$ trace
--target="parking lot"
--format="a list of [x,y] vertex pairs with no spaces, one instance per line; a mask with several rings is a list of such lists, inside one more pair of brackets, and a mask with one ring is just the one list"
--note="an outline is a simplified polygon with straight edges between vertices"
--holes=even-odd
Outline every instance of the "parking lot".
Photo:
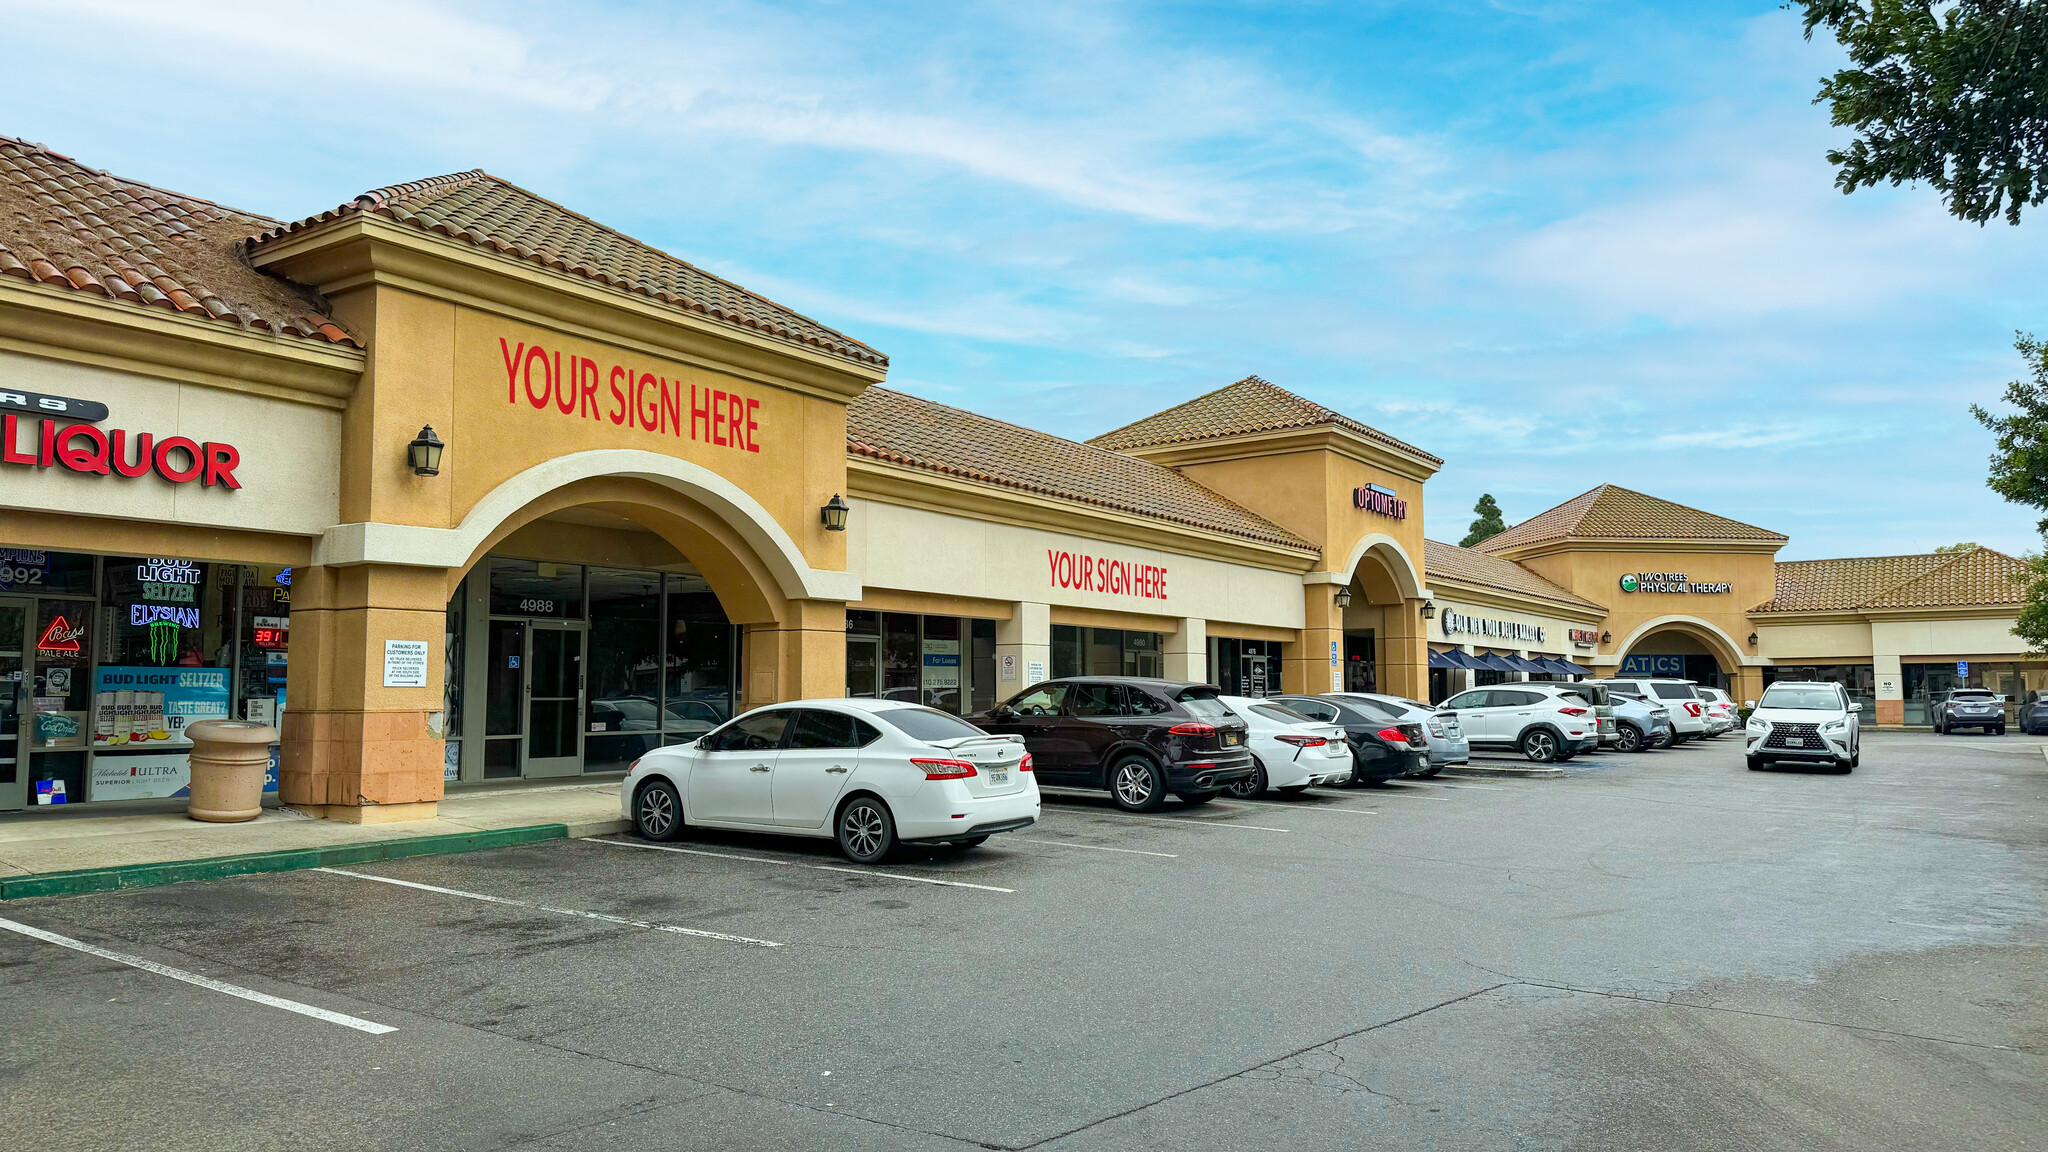
[[685,1149],[1990,1148],[2041,1147],[2047,1128],[2048,772],[2036,739],[1870,734],[1857,773],[1745,772],[1735,737],[1658,753],[1577,758],[1559,780],[1449,778],[1126,816],[1099,794],[1049,792],[1043,823],[964,854],[917,852],[878,870],[851,867],[822,843],[704,833],[657,849],[624,836],[1,905],[6,1146],[25,1149]]

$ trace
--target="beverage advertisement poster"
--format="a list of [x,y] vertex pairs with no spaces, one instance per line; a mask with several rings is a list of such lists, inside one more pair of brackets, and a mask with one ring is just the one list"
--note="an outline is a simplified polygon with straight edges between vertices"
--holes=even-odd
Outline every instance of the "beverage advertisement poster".
[[[102,755],[94,757],[90,774],[90,798],[95,801],[124,799],[181,798],[189,794],[190,768],[189,753],[144,753],[119,755]],[[267,795],[278,792],[279,747],[274,745],[270,749],[263,790]]]
[[183,728],[199,720],[229,718],[229,669],[107,666],[96,669],[92,745],[97,749],[188,747]]

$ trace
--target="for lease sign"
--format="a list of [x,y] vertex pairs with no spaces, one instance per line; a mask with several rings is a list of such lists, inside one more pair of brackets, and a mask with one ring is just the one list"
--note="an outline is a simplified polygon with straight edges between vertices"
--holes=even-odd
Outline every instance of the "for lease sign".
[[1138,598],[1163,600],[1167,598],[1166,585],[1167,569],[1160,566],[1132,562],[1112,557],[1093,556],[1049,549],[1050,582],[1054,587],[1132,596]]

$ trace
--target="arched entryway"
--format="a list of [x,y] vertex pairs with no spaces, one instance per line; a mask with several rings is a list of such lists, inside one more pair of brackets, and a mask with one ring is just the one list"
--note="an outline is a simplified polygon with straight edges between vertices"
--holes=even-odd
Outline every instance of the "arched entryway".
[[[857,582],[843,572],[813,569],[787,530],[757,502],[706,470],[657,453],[604,451],[565,456],[519,474],[478,499],[459,525],[446,529],[380,524],[345,525],[327,534],[299,586],[310,644],[294,647],[292,699],[304,739],[288,734],[284,781],[304,803],[347,806],[374,758],[405,764],[406,790],[384,789],[401,803],[428,803],[447,782],[567,775],[622,769],[648,747],[693,738],[740,709],[801,695],[838,694],[844,659],[844,601]],[[375,661],[386,637],[427,641],[428,685],[445,704],[430,714],[376,709]],[[349,712],[377,717],[379,749],[366,732],[358,749],[321,732],[349,729]],[[330,751],[356,757],[356,763],[322,764]]]
[[1427,693],[1427,648],[1418,607],[1424,592],[1419,571],[1399,542],[1386,535],[1367,536],[1354,547],[1349,569],[1351,604],[1343,610],[1341,653],[1341,690],[1385,692],[1420,699]]
[[1671,616],[1645,622],[1618,648],[1620,659],[1617,671],[1622,675],[1649,675],[1677,677],[1733,692],[1744,662],[1733,640],[1710,622],[1689,617]]

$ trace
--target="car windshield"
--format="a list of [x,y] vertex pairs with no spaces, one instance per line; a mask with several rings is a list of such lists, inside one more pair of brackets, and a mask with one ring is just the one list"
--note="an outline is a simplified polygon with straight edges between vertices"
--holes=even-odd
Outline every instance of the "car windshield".
[[1964,701],[1989,701],[1995,698],[1994,694],[1987,690],[1978,690],[1976,691],[1957,691],[1952,694],[1952,699]]
[[1234,715],[1216,697],[1215,693],[1191,688],[1180,696],[1179,701],[1188,712],[1198,718],[1210,722],[1235,719]]
[[1312,722],[1309,718],[1280,705],[1272,704],[1258,704],[1250,707],[1249,711],[1269,719],[1282,723],[1295,724]]
[[1836,711],[1841,709],[1841,700],[1836,691],[1830,688],[1774,685],[1766,689],[1759,702],[1759,708],[1818,710]]
[[1696,695],[1693,685],[1678,683],[1655,683],[1649,686],[1658,698],[1665,699],[1674,699],[1678,700],[1695,699]]
[[919,706],[884,710],[875,713],[878,718],[915,739],[928,742],[935,742],[986,735],[985,731],[972,724],[953,715],[930,708]]

